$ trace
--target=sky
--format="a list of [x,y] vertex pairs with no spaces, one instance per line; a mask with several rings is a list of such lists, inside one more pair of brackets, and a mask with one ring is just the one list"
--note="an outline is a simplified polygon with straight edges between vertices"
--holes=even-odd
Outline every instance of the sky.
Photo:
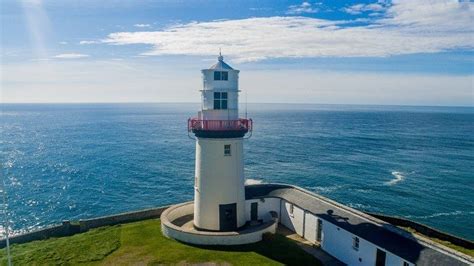
[[1,42],[1,99],[3,103],[100,102],[198,102],[202,84],[200,70],[213,65],[220,49],[226,62],[240,71],[240,86],[249,102],[268,103],[374,104],[387,105],[474,106],[474,1],[439,0],[325,1],[295,1],[261,0],[257,1],[153,0],[26,0],[20,1],[2,0],[0,4]]

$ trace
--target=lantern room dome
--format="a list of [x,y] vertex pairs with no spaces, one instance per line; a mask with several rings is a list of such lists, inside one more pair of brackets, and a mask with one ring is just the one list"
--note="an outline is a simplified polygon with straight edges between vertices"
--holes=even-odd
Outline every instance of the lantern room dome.
[[220,53],[218,57],[218,62],[211,66],[209,69],[218,70],[233,70],[233,68],[226,63],[224,62],[223,57]]

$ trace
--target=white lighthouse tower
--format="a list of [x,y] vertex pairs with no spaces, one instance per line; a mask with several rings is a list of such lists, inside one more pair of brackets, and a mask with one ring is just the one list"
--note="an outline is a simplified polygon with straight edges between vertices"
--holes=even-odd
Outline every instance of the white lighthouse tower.
[[201,102],[201,109],[196,117],[188,120],[188,130],[194,134],[196,139],[195,186],[194,211],[194,227],[199,230],[220,231],[233,231],[246,224],[245,213],[244,168],[243,159],[243,138],[252,128],[252,120],[239,118],[238,103],[238,97],[239,91],[238,86],[239,70],[235,70],[223,61],[223,57],[220,53],[217,63],[207,69],[202,70],[203,84]]

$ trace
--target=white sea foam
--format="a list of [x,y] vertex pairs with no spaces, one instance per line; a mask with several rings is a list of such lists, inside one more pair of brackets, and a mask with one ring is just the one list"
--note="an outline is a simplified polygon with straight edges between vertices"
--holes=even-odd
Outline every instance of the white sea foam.
[[[6,231],[4,226],[2,225],[0,225],[0,235],[2,239],[5,235],[5,231]],[[10,226],[8,227],[9,235],[10,235],[12,230]]]
[[318,186],[310,188],[317,191],[315,192],[322,193],[329,193],[337,190],[343,187],[342,185],[335,185],[333,186]]
[[426,219],[444,216],[450,216],[469,215],[473,215],[474,213],[473,211],[468,211],[470,212],[455,210],[457,211],[449,212],[444,212],[436,213],[428,215],[420,216],[412,215],[404,216],[407,218],[411,218]]
[[10,181],[12,186],[22,186],[22,183],[19,181],[18,180],[16,177],[13,176],[9,178]]
[[392,171],[391,173],[394,178],[391,180],[384,183],[387,185],[394,185],[404,180],[405,179],[405,175],[401,172],[396,171]]
[[[9,237],[13,237],[15,236],[24,234],[32,231],[39,230],[45,228],[45,226],[39,226],[39,223],[34,224],[36,225],[29,226],[25,228],[16,230],[11,227],[13,226],[9,226],[8,229],[8,231]],[[4,238],[5,236],[5,229],[4,225],[0,225],[0,238]]]
[[348,206],[355,209],[365,210],[370,208],[372,206],[368,205],[359,203],[348,203],[347,206]]
[[12,168],[14,164],[14,162],[9,160],[5,163],[5,168]]
[[249,185],[262,184],[263,182],[263,180],[260,180],[248,178],[248,179],[245,180],[245,185]]

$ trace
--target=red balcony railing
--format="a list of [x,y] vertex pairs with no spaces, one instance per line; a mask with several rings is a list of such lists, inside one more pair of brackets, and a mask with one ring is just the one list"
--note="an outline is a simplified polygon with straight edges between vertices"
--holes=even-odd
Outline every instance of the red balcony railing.
[[196,118],[189,118],[188,121],[188,130],[189,132],[197,130],[200,131],[252,131],[252,119],[224,120],[200,120]]

